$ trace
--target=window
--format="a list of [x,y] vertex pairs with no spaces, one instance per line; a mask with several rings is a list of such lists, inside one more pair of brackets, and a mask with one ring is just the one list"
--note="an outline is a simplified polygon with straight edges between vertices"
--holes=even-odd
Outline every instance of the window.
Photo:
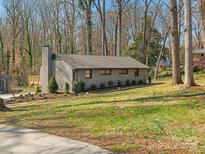
[[85,78],[87,79],[91,79],[92,77],[92,70],[86,70],[85,73]]
[[135,77],[138,77],[139,75],[139,69],[136,69],[135,72]]
[[204,56],[203,52],[201,55],[202,56]]
[[128,69],[120,69],[119,74],[128,74]]
[[102,70],[101,71],[101,75],[111,75],[111,69],[104,69]]

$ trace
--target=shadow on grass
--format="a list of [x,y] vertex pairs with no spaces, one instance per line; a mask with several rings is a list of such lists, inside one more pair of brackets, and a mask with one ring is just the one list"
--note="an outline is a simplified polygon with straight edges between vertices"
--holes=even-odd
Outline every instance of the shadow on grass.
[[[166,102],[174,100],[180,101],[180,100],[184,102],[182,103],[177,103],[171,104],[173,103],[167,104],[151,104],[144,106],[127,106],[123,109],[127,110],[131,110],[133,109],[140,113],[141,114],[146,114],[159,112],[164,109],[174,107],[197,108],[200,104],[200,106],[205,105],[204,103],[196,103],[194,102],[199,102],[201,101],[195,98],[197,97],[201,97],[205,96],[204,92],[193,93],[189,92],[180,92],[182,93],[178,93],[167,95],[152,96],[136,98],[132,99],[116,100],[107,100],[109,101],[104,100],[90,101],[84,103],[76,104],[67,104],[65,105],[42,108],[38,109],[38,105],[41,105],[37,103],[34,109],[32,109],[33,105],[32,106],[28,106],[20,107],[12,109],[12,112],[18,113],[13,115],[15,116],[5,117],[5,121],[12,124],[17,124],[21,123],[21,120],[46,120],[55,120],[59,119],[59,120],[67,117],[67,115],[63,116],[64,117],[59,117],[58,113],[67,114],[68,112],[68,115],[72,113],[72,116],[84,115],[85,116],[86,115],[90,117],[98,115],[103,117],[104,113],[100,112],[106,110],[106,112],[119,110],[119,108],[111,107],[112,108],[107,107],[100,109],[100,106],[96,108],[86,108],[86,107],[86,106],[93,105],[97,105],[113,103],[130,102],[138,103],[151,102]],[[49,115],[53,116],[55,117],[49,117]],[[82,107],[80,106],[85,107],[85,108],[81,108]],[[78,113],[74,112],[78,111]]]
[[199,92],[201,93],[185,93],[169,95],[150,96],[146,97],[136,98],[132,99],[116,100],[106,101],[102,100],[96,101],[92,101],[84,103],[76,104],[70,104],[57,107],[55,108],[59,108],[74,107],[82,106],[93,105],[103,104],[112,103],[129,102],[138,102],[142,103],[148,101],[150,102],[155,101],[161,102],[165,101],[178,100],[189,100],[187,101],[192,100],[189,98],[201,96],[205,96],[205,93]]
[[150,87],[163,84],[164,83],[153,83],[149,84],[144,84],[133,86],[126,87],[128,86],[119,87],[121,88],[119,90],[118,87],[113,88],[99,89],[96,91],[89,91],[92,93],[101,94],[105,94],[109,93],[122,91],[136,89],[141,88]]

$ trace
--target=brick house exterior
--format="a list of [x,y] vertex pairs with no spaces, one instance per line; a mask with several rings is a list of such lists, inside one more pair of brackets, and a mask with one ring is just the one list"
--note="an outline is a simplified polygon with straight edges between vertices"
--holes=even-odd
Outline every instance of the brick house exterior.
[[204,49],[194,49],[193,52],[193,67],[197,67],[201,69],[205,68],[205,53]]

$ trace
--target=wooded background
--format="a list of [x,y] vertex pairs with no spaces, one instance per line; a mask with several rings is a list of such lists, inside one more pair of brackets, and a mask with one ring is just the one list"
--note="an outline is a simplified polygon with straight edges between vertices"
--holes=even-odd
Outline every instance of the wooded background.
[[54,52],[58,53],[75,54],[84,54],[122,56],[130,56],[151,67],[156,78],[158,73],[158,69],[162,59],[167,58],[172,62],[173,84],[181,83],[180,66],[185,64],[185,34],[185,15],[186,3],[190,1],[191,7],[191,15],[192,19],[191,23],[193,39],[192,38],[193,48],[203,48],[203,33],[202,23],[205,24],[205,14],[204,0],[169,0],[78,0],[3,0],[3,12],[0,18],[0,72],[5,72],[11,74],[17,85],[22,85],[26,84],[27,75],[33,73],[38,73],[41,63],[41,48],[45,45],[51,45]]

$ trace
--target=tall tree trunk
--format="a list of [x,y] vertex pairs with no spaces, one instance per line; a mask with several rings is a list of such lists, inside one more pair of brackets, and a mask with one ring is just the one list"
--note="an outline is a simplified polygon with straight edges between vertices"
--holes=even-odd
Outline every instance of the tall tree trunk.
[[191,4],[191,0],[184,0],[184,7],[185,13],[184,17],[185,27],[185,80],[184,84],[185,88],[188,88],[197,84],[194,83],[193,74],[193,70],[192,53],[192,17]]
[[115,38],[114,51],[114,55],[117,56],[117,45],[118,39],[117,35],[118,31],[118,17],[115,25]]
[[29,20],[27,16],[26,23],[25,22],[26,26],[25,24],[26,28],[26,34],[28,47],[27,52],[28,50],[29,60],[29,67],[32,68],[33,64],[33,58],[32,47],[32,43],[29,30]]
[[202,32],[203,45],[205,49],[205,0],[199,0],[199,5],[201,18]]
[[118,16],[117,14],[118,18],[118,22],[117,37],[117,56],[121,56],[122,48],[122,0],[118,0]]
[[86,26],[87,40],[87,49],[86,53],[88,54],[92,54],[92,22],[91,17],[92,15],[91,4],[89,4],[89,7],[86,11]]
[[3,67],[3,71],[5,71],[5,67],[4,54],[4,45],[2,35],[0,31],[0,43],[1,57],[1,63]]
[[103,10],[102,13],[102,18],[103,16],[102,21],[103,21],[102,24],[102,29],[103,39],[102,37],[103,42],[101,43],[103,43],[103,47],[104,55],[108,55],[107,39],[106,34],[106,15],[105,8],[106,4],[105,0],[103,0],[103,4],[102,9]]
[[180,70],[180,61],[179,44],[179,38],[178,21],[178,16],[177,5],[177,1],[175,0],[170,0],[171,10],[171,19],[172,21],[171,26],[172,42],[172,84],[181,84],[182,82]]
[[[15,49],[16,47],[15,46],[16,42],[16,38],[13,38],[12,41],[12,63],[15,64],[16,59],[15,61],[16,56],[15,58],[16,54]],[[14,35],[14,37],[15,37],[15,36]]]
[[147,18],[149,7],[151,3],[151,0],[147,1],[149,0],[145,0],[144,4],[145,2],[145,8],[144,19],[143,23],[144,21],[143,25],[144,24],[143,26],[145,26],[141,28],[143,28],[143,34],[142,47],[142,51],[144,54],[144,64],[145,62],[148,66],[148,54],[146,48],[147,50],[147,42],[148,44],[147,39]]
[[10,68],[10,59],[11,55],[9,50],[7,50],[6,61],[6,73],[9,74]]

